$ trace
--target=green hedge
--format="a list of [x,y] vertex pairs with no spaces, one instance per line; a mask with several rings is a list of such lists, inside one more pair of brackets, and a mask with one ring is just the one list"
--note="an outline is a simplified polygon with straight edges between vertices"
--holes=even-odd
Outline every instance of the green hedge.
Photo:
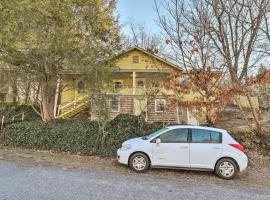
[[97,122],[90,122],[86,120],[80,119],[60,120],[56,120],[46,124],[40,121],[29,121],[11,124],[5,127],[2,136],[2,140],[4,145],[37,149],[46,150],[52,150],[65,152],[78,153],[86,155],[115,155],[116,151],[121,145],[122,142],[128,139],[149,134],[150,133],[161,128],[163,124],[157,123],[148,125],[138,117],[127,115],[119,115],[107,125],[106,129],[107,135],[104,147],[101,148],[99,144],[99,130]]
[[[115,155],[116,151],[121,145],[122,142],[128,139],[145,135],[147,135],[161,128],[162,128],[162,123],[157,123],[149,124],[144,122],[144,116],[140,116],[138,117],[124,114],[118,115],[115,119],[108,123],[105,129],[107,135],[104,147],[100,147],[99,128],[97,122],[90,122],[85,119],[56,120],[49,123],[43,123],[37,115],[33,112],[31,107],[27,106],[9,105],[9,107],[5,109],[0,107],[0,114],[3,113],[7,116],[12,116],[19,112],[26,112],[27,116],[26,121],[12,123],[6,126],[3,131],[1,140],[4,145],[38,149],[45,150],[52,150],[64,152],[79,153],[86,155]],[[246,149],[252,150],[255,149],[270,153],[270,136],[246,131],[247,132],[233,132],[232,135],[240,142],[244,145]]]
[[[32,107],[33,106],[27,105],[21,105],[14,103],[0,103],[0,118],[2,118],[2,116],[5,116],[5,123],[10,124],[8,123],[21,121],[21,115],[19,114],[25,113],[25,120],[28,121],[41,120],[41,119],[35,112]],[[14,117],[14,122],[13,120]]]

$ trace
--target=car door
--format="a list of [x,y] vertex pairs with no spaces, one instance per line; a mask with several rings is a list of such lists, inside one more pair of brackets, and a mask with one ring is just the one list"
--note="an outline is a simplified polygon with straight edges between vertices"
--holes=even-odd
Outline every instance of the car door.
[[[167,166],[186,167],[190,167],[189,160],[189,151],[188,134],[189,130],[183,128],[179,129],[180,128],[176,129],[170,130],[164,133],[159,136],[153,140],[153,156],[154,160],[153,165],[160,166]],[[157,138],[159,138],[161,142],[160,143],[156,143]]]
[[190,154],[190,164],[191,168],[197,168],[214,169],[214,167],[215,163],[222,153],[222,133],[221,133],[214,131],[207,130],[201,129],[191,129],[191,133]]

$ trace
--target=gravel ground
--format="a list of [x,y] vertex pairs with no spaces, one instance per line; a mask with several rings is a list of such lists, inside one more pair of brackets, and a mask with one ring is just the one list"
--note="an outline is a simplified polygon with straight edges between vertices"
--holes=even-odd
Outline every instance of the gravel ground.
[[116,200],[126,199],[124,200],[132,199],[141,200],[160,199],[164,200],[175,199],[230,199],[230,200],[247,199],[257,200],[261,199],[270,200],[270,190],[266,188],[262,188],[248,187],[240,185],[236,187],[227,183],[226,184],[216,183],[207,183],[202,181],[186,180],[177,180],[152,176],[139,175],[132,173],[131,174],[116,172],[108,172],[74,169],[64,169],[60,167],[46,166],[37,166],[29,165],[12,161],[8,161],[0,160],[0,200],[53,200],[66,199],[74,200],[78,199],[82,200],[87,199],[105,199]]

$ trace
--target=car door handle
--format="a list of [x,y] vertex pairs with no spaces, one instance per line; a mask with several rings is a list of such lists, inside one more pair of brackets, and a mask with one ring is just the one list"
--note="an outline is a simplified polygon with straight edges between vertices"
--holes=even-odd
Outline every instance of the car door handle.
[[213,147],[213,149],[217,149],[217,150],[221,148],[219,147]]

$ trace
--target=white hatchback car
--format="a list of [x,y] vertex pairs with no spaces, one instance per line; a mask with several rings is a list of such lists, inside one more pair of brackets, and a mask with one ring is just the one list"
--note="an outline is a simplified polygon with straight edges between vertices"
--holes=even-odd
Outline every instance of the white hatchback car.
[[245,170],[248,165],[248,159],[243,150],[243,146],[236,142],[226,130],[214,128],[198,126],[180,125],[174,125],[159,130],[146,137],[142,137],[128,140],[123,143],[121,148],[117,152],[117,158],[120,163],[128,165],[136,172],[144,172],[151,167],[154,168],[172,168],[189,169],[214,171],[220,177],[226,179],[232,179],[237,173]]

